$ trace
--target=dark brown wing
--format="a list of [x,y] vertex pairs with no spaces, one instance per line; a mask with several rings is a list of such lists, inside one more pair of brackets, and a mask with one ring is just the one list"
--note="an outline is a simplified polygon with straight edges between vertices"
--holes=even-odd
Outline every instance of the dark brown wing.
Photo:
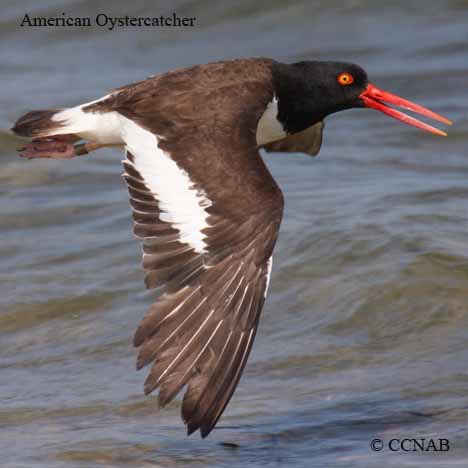
[[307,154],[311,156],[316,156],[321,148],[324,123],[325,122],[321,121],[302,131],[288,136],[280,140],[272,142],[262,146],[267,152],[299,152]]
[[[198,429],[204,438],[212,430],[230,399],[240,378],[251,348],[266,294],[273,248],[277,237],[283,209],[283,196],[257,152],[255,140],[256,124],[272,94],[264,64],[260,63],[257,79],[239,66],[236,77],[245,74],[245,81],[240,89],[221,69],[205,70],[201,77],[191,74],[192,85],[189,89],[184,78],[174,74],[168,78],[174,86],[169,86],[164,80],[145,98],[131,90],[127,99],[134,99],[132,106],[122,97],[110,107],[131,120],[124,131],[128,152],[124,166],[135,223],[135,234],[143,239],[143,264],[147,272],[146,283],[149,288],[165,285],[164,292],[152,306],[135,333],[134,344],[140,348],[137,363],[138,368],[151,364],[151,370],[145,384],[146,394],[159,388],[159,402],[162,407],[172,400],[185,384],[187,388],[182,405],[182,416],[190,433]],[[172,92],[177,100],[160,92],[161,87]],[[193,217],[183,209],[188,205],[192,206]],[[165,110],[161,115],[156,112],[157,105]]]
[[240,377],[250,351],[266,293],[272,252],[277,237],[282,211],[282,198],[278,189],[256,209],[250,209],[240,218],[234,218],[215,201],[209,210],[208,226],[204,231],[207,252],[198,253],[188,244],[180,240],[177,230],[170,223],[162,221],[157,197],[145,186],[145,182],[133,164],[134,157],[128,153],[124,176],[128,184],[131,203],[134,209],[135,234],[143,238],[144,260],[143,264],[147,272],[146,281],[148,288],[166,284],[166,291],[150,309],[135,334],[134,345],[140,347],[136,368],[153,364],[145,385],[145,394],[159,388],[159,402],[162,407],[172,400],[184,385],[189,384],[182,405],[182,416],[188,427],[188,434],[200,428],[203,438],[211,431],[230,399]]

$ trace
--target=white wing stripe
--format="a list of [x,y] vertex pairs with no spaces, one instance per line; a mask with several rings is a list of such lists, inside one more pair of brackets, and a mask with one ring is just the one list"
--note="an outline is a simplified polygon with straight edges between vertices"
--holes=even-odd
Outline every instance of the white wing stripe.
[[187,243],[198,253],[206,253],[207,245],[202,230],[208,227],[207,219],[209,215],[205,209],[213,204],[202,191],[196,189],[187,172],[180,168],[170,156],[158,147],[158,137],[129,119],[122,117],[126,121],[123,127],[123,138],[127,146],[128,151],[133,155],[134,159],[133,165],[142,177],[149,190],[157,197],[161,211],[160,216],[161,221],[168,222],[179,231],[181,241]]
[[272,256],[268,259],[267,266],[266,281],[266,285],[264,293],[264,297],[266,298],[268,292],[271,274],[272,268]]

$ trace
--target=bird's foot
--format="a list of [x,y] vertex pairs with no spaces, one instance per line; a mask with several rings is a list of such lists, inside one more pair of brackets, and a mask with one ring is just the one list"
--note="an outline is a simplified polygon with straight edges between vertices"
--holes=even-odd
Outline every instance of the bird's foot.
[[66,160],[78,156],[84,155],[101,148],[112,147],[123,147],[123,143],[100,143],[90,142],[74,144],[79,138],[74,135],[62,135],[49,138],[40,138],[32,140],[32,142],[17,150],[21,152],[20,157],[30,159],[41,158],[62,159]]
[[72,144],[77,139],[69,138],[65,136],[60,137],[42,138],[36,139],[17,150],[21,152],[20,157],[31,159],[40,158],[63,159],[70,159],[78,155],[76,151],[76,147]]

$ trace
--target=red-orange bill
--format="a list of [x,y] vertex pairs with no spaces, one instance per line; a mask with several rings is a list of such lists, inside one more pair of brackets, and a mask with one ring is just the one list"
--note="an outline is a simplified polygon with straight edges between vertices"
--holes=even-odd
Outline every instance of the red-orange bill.
[[366,107],[375,109],[381,112],[405,123],[424,130],[438,135],[447,136],[447,133],[406,114],[384,104],[383,101],[421,115],[438,121],[448,125],[453,124],[450,120],[426,108],[388,92],[380,89],[372,84],[368,84],[367,89],[359,96]]

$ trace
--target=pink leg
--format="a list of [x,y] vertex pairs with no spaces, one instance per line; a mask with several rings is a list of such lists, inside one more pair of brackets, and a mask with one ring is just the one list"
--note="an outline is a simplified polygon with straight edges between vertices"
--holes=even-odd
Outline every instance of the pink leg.
[[119,144],[82,143],[77,145],[72,144],[79,140],[79,138],[73,135],[63,135],[49,138],[42,138],[36,139],[18,150],[24,152],[20,154],[20,157],[30,159],[41,158],[64,159],[70,159],[74,157],[84,155],[90,152],[103,147],[120,146],[124,146]]
[[40,138],[32,140],[32,142],[17,150],[22,152],[20,156],[28,159],[39,158],[66,159],[70,159],[77,155],[75,153],[75,148],[73,143],[79,139],[72,135],[63,135],[65,136],[60,136],[48,138]]

